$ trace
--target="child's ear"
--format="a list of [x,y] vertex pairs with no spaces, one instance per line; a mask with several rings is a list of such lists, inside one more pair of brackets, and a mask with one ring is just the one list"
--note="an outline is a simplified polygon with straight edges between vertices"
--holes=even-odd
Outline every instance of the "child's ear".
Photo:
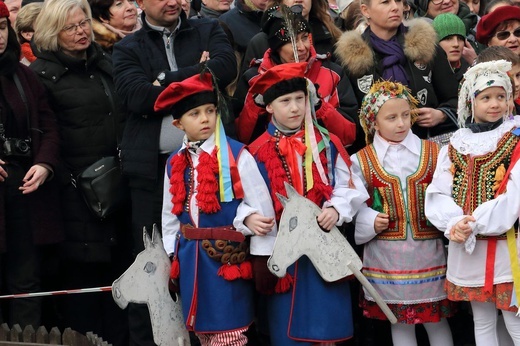
[[172,122],[173,125],[179,129],[183,131],[184,131],[184,128],[180,121],[180,119],[174,119]]
[[273,108],[272,108],[271,104],[267,104],[265,108],[268,113],[273,114],[274,112]]

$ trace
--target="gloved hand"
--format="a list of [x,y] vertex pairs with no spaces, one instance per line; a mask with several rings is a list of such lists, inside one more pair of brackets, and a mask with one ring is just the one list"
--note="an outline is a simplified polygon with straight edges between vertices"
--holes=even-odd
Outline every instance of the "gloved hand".
[[270,256],[255,256],[251,259],[253,271],[253,279],[255,283],[255,287],[258,292],[262,294],[273,294],[277,283],[278,282],[278,278],[270,272],[267,266],[267,261]]

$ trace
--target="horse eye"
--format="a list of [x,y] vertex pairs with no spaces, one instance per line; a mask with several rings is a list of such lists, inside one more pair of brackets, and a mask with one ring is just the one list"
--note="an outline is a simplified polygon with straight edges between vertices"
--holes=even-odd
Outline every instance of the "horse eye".
[[156,265],[152,262],[147,262],[144,268],[144,271],[147,273],[154,273],[156,269]]
[[298,224],[298,220],[297,216],[293,216],[289,221],[289,231],[293,231],[297,226]]

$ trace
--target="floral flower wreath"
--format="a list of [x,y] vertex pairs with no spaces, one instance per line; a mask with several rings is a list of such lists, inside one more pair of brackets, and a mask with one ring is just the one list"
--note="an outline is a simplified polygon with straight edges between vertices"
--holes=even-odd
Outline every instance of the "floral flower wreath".
[[418,101],[411,93],[410,89],[398,82],[386,81],[378,81],[372,85],[369,91],[363,99],[360,111],[360,122],[365,134],[367,144],[372,143],[375,131],[375,122],[378,112],[385,102],[391,99],[405,99],[410,105],[412,120],[412,125],[416,118],[416,113],[412,111],[417,108]]

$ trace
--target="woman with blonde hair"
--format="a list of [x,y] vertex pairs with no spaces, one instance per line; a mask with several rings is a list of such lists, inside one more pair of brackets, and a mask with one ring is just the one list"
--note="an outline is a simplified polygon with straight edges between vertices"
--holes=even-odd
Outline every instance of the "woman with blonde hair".
[[[36,72],[47,89],[51,106],[56,114],[61,139],[60,144],[62,163],[61,169],[63,210],[65,217],[65,240],[60,250],[60,274],[62,289],[105,286],[114,281],[127,267],[132,257],[121,244],[127,241],[130,215],[124,210],[100,220],[88,209],[79,190],[75,188],[73,178],[100,158],[118,155],[118,141],[121,137],[125,119],[114,87],[111,57],[95,42],[91,24],[92,16],[87,0],[51,0],[45,2],[41,12],[36,21],[33,42],[37,59],[30,67]],[[83,295],[63,298],[62,312],[66,325],[82,333],[92,330],[114,345],[128,345],[128,341],[124,339],[128,332],[124,312],[117,307],[109,295]]]
[[[419,100],[418,117],[413,130],[421,139],[434,139],[439,143],[447,141],[448,135],[457,129],[456,116],[457,92],[458,82],[454,77],[445,52],[436,45],[436,32],[430,24],[421,19],[411,20],[404,27],[403,22],[404,4],[402,0],[391,0],[382,2],[373,0],[361,0],[361,11],[368,23],[367,29],[361,34],[357,31],[350,31],[343,33],[336,46],[338,60],[346,70],[356,94],[359,104],[373,83],[381,79],[399,82],[411,89],[412,95]],[[357,140],[350,152],[364,147],[363,131],[359,125]]]

